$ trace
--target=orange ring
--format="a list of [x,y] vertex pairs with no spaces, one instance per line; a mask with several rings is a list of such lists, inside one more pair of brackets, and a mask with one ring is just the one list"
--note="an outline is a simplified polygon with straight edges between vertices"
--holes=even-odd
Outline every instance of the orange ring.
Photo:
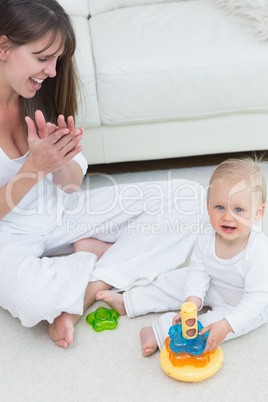
[[180,367],[172,365],[169,359],[169,353],[166,348],[166,346],[164,346],[160,353],[160,364],[162,368],[167,374],[173,378],[181,381],[192,382],[196,382],[201,381],[212,376],[219,370],[222,365],[223,361],[223,353],[221,347],[218,347],[215,351],[210,353],[210,362],[204,367],[198,367],[187,365]]

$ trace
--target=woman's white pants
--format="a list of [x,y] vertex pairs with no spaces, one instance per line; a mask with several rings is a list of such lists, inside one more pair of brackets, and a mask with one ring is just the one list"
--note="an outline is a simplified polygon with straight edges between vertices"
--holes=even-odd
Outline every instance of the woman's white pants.
[[[33,326],[43,319],[51,323],[63,312],[82,315],[85,290],[90,281],[101,280],[120,290],[127,290],[139,285],[146,285],[152,282],[159,274],[173,270],[184,263],[206,218],[203,189],[198,183],[178,179],[160,182],[127,184],[118,186],[110,186],[70,196],[65,203],[65,211],[55,228],[45,235],[29,233],[0,233],[0,306],[9,311],[14,317],[18,317],[24,326]],[[73,253],[73,243],[88,236],[114,243],[98,262],[94,254],[87,252]],[[26,219],[38,219],[38,214]]]

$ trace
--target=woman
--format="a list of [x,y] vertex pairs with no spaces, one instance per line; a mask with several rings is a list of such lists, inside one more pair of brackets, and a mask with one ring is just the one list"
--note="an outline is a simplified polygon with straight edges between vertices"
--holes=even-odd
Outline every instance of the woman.
[[[79,145],[84,129],[74,129],[74,117],[77,106],[76,102],[77,82],[73,59],[75,48],[75,36],[68,16],[55,0],[2,0],[0,8],[0,305],[14,316],[19,318],[24,326],[33,326],[42,320],[49,321],[49,335],[59,346],[66,347],[73,342],[75,324],[84,312],[94,301],[98,292],[113,287],[119,290],[126,290],[137,284],[148,284],[159,274],[174,269],[185,260],[198,232],[197,227],[204,216],[204,207],[198,200],[202,199],[202,188],[196,183],[183,180],[109,187],[85,192],[78,191],[88,167]],[[69,116],[66,123],[64,116]]]

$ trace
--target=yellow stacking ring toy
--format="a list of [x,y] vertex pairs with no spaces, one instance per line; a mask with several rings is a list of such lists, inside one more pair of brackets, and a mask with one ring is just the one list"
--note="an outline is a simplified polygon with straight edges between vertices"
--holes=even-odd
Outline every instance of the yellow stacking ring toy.
[[208,333],[202,335],[198,335],[202,327],[201,323],[197,321],[197,312],[196,305],[190,302],[186,302],[181,307],[181,316],[182,324],[172,326],[169,331],[169,336],[166,340],[165,346],[160,353],[160,364],[165,373],[173,378],[181,381],[192,382],[196,382],[201,381],[215,374],[221,368],[223,361],[223,353],[220,347],[216,350],[212,352],[208,352],[204,353]]

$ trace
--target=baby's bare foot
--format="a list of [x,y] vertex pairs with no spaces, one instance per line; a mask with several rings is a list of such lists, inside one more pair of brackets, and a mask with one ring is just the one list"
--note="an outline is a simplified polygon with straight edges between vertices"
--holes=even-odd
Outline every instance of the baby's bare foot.
[[73,247],[75,252],[83,251],[90,252],[96,255],[98,260],[102,257],[105,252],[111,247],[113,243],[109,243],[93,238],[85,238],[87,239],[82,239],[74,243]]
[[54,341],[57,346],[60,346],[65,348],[67,347],[74,342],[74,329],[73,316],[67,313],[62,313],[60,316],[55,319],[53,323],[49,325],[49,334],[50,338]]
[[124,305],[123,295],[119,293],[113,292],[115,291],[105,290],[107,291],[102,291],[97,293],[96,298],[96,300],[101,300],[108,304],[110,307],[117,310],[121,316],[126,314],[125,306]]
[[150,356],[151,355],[156,351],[157,347],[157,343],[152,327],[143,327],[140,332],[140,336],[142,347],[142,355],[146,357]]

